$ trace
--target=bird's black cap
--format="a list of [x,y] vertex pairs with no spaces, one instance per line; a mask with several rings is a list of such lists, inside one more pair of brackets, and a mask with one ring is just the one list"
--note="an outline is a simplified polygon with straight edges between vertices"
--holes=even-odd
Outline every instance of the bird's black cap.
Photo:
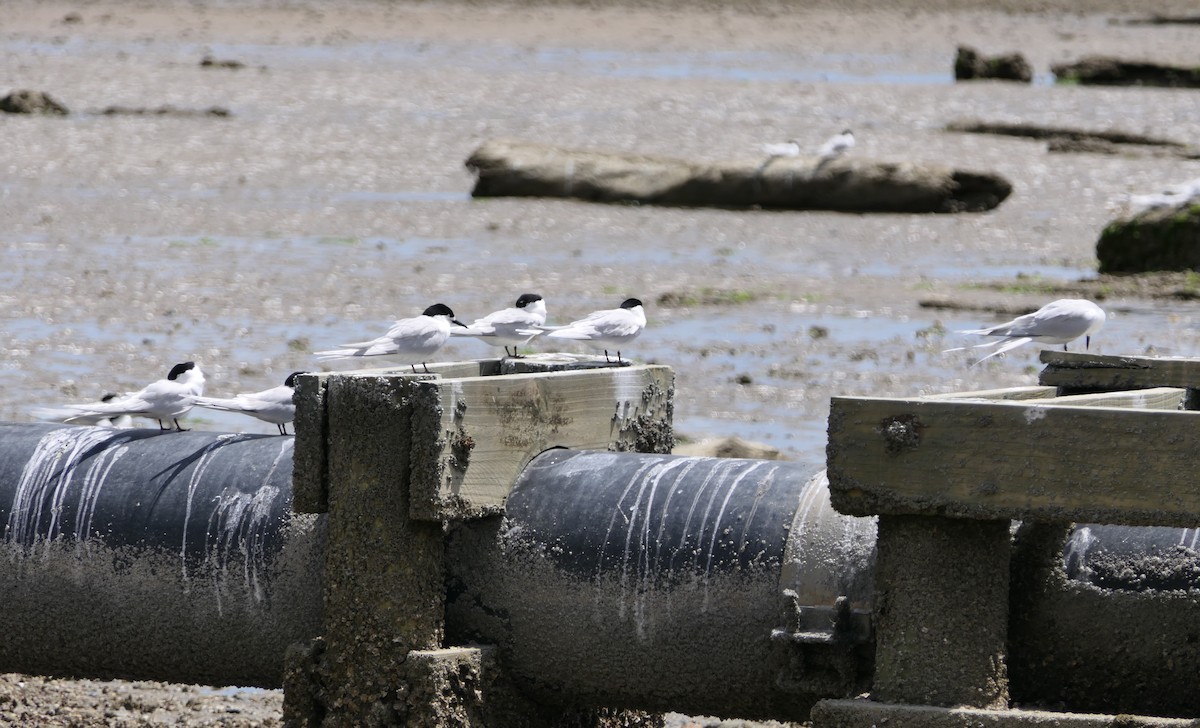
[[109,402],[117,398],[119,395],[115,393],[106,393],[101,399],[102,402]]
[[516,301],[515,307],[519,308],[523,308],[529,304],[544,299],[541,295],[530,293],[524,293]]
[[428,308],[423,311],[423,315],[428,316],[433,316],[444,315],[454,319],[455,315],[451,309],[444,304],[439,303],[428,307]]
[[175,380],[184,373],[194,368],[195,368],[195,363],[191,361],[180,363],[175,365],[170,371],[167,378],[173,381]]
[[288,375],[284,382],[285,386],[293,388],[295,387],[295,381],[298,376],[304,374],[309,373],[305,371],[297,371]]
[[642,301],[636,298],[629,298],[624,301],[619,308],[629,309],[643,305]]

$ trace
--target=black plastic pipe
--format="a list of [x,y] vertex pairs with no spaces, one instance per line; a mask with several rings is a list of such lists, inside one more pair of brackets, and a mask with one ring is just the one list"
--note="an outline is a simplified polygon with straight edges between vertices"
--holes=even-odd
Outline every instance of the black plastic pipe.
[[281,682],[284,651],[289,644],[320,634],[323,519],[290,512],[293,437],[197,432],[170,432],[40,424],[0,423],[0,527],[3,531],[0,583],[6,606],[0,613],[0,670],[213,683],[275,686]]
[[[837,641],[844,656],[870,636],[846,618],[838,630],[836,601],[843,596],[843,613],[869,610],[874,521],[841,516],[829,508],[822,467],[801,463],[640,454],[551,450],[536,457],[519,477],[507,501],[505,520],[470,525],[452,539],[449,566],[454,577],[447,612],[449,641],[477,640],[500,645],[508,669],[525,688],[552,701],[567,697],[582,704],[793,718],[805,715],[812,700],[841,677],[811,658],[803,668],[806,634],[822,649]],[[844,677],[851,691],[855,678],[853,668]]]

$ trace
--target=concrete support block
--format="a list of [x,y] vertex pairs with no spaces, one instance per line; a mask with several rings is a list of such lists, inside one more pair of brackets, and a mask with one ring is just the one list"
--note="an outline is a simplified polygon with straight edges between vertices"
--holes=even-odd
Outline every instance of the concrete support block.
[[1010,538],[1009,521],[975,521],[919,516],[881,516],[879,520],[876,575],[876,671],[871,697],[880,701],[939,706],[962,705],[983,708],[1007,707],[1008,689],[1005,659],[1007,643]]
[[300,513],[326,513],[328,508],[326,484],[328,479],[326,453],[328,436],[325,405],[325,398],[328,375],[306,374],[297,378],[294,399],[297,406],[294,423],[295,436],[293,458],[293,510]]
[[864,700],[828,700],[817,703],[812,714],[813,728],[875,728],[882,725],[891,728],[1173,728],[1186,728],[1196,725],[1193,720],[1139,716],[1066,713],[1045,711],[999,710],[885,704]]
[[404,700],[405,707],[404,724],[408,726],[485,726],[482,654],[480,648],[460,648],[414,651],[409,653],[407,664],[407,693]]
[[322,681],[319,674],[322,655],[324,651],[324,641],[320,638],[294,643],[285,651],[283,685],[284,690],[283,723],[290,728],[319,728],[324,714],[323,699],[321,692]]
[[441,524],[412,521],[408,519],[411,427],[411,398],[416,380],[393,376],[334,377],[327,386],[326,405],[329,431],[336,434],[328,444],[328,484],[329,536],[326,563],[326,644],[322,672],[327,710],[324,726],[392,724],[409,651],[438,649],[442,642],[444,585]]

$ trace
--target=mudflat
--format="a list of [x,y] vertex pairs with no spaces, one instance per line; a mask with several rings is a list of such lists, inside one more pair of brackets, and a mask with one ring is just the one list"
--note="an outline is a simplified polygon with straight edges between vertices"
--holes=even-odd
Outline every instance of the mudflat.
[[[850,3],[639,3],[620,5],[366,2],[180,2],[7,0],[0,9],[4,88],[44,90],[71,109],[65,117],[0,115],[4,154],[0,164],[0,419],[28,421],[31,406],[89,401],[163,377],[175,362],[196,360],[208,375],[207,394],[222,396],[274,387],[292,371],[320,369],[310,352],[382,334],[391,322],[443,301],[464,321],[510,305],[524,291],[545,295],[553,324],[635,297],[645,300],[650,327],[623,355],[677,368],[676,430],[686,437],[727,434],[768,442],[793,458],[822,460],[829,397],[841,394],[901,395],[1031,384],[1039,367],[1033,346],[971,368],[969,354],[941,351],[975,342],[952,331],[990,324],[1060,297],[1096,297],[1111,317],[1091,346],[1102,353],[1194,355],[1200,348],[1190,276],[1145,285],[1096,277],[1095,240],[1121,209],[1120,197],[1200,176],[1200,162],[1133,146],[1119,154],[1050,153],[1044,141],[945,131],[948,124],[966,119],[1129,131],[1194,144],[1200,141],[1197,91],[1054,85],[1049,65],[1093,54],[1200,65],[1200,25],[1125,25],[1129,17],[1194,12],[1192,0],[1163,2],[1043,0]],[[761,157],[761,144],[794,139],[813,148],[846,127],[855,130],[857,157],[997,172],[1013,182],[1013,195],[992,212],[944,215],[882,215],[647,207],[538,199],[473,199],[465,159],[485,140],[516,139],[579,148],[717,161]],[[1035,69],[1035,83],[953,82],[953,54],[960,43],[990,54],[1021,51]],[[274,425],[197,410],[189,420],[193,427],[271,433]],[[474,341],[454,342],[439,358],[477,358],[497,352]],[[29,688],[16,699],[38,703]]]

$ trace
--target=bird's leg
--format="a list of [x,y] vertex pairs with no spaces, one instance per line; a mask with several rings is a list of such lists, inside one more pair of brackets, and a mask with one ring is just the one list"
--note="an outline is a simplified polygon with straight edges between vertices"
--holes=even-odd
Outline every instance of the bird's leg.
[[1065,352],[1069,351],[1067,344],[1064,343],[1063,347],[1064,351]]
[[1085,337],[1085,351],[1089,350],[1090,348],[1090,335]]
[[415,364],[410,364],[411,368],[412,366],[412,371],[414,374],[418,372],[417,371],[415,367]]
[[605,348],[604,352],[606,359],[606,363],[611,363],[611,360],[607,351]]
[[188,431],[180,425],[177,419],[178,418],[173,418],[174,426],[175,424],[176,431],[182,432],[183,431]]
[[621,363],[622,361],[621,355],[619,349],[617,352],[618,359],[618,363]]
[[423,362],[424,373],[429,373],[429,369],[428,368],[427,363]]
[[161,419],[156,419],[156,420],[160,427],[160,430],[165,430],[163,431],[170,429],[165,426],[164,425]]
[[281,423],[278,425],[279,433],[282,435],[287,435],[286,427],[286,423]]

